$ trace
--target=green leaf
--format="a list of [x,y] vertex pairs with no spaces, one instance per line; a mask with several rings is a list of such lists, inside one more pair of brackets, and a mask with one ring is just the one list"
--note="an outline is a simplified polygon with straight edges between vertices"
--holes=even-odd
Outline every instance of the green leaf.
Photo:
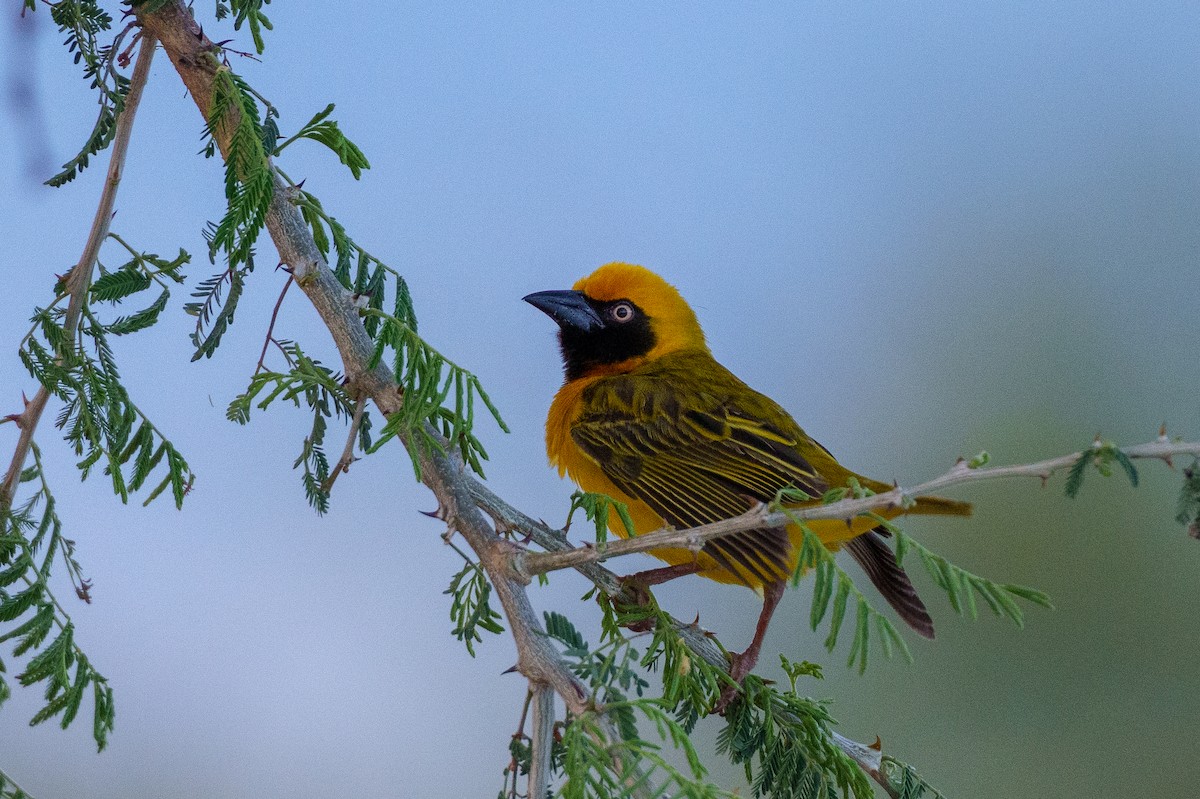
[[94,280],[88,290],[93,301],[102,301],[115,303],[127,297],[144,290],[151,285],[151,278],[135,265],[128,265],[119,270],[102,275]]
[[276,151],[280,152],[296,140],[306,138],[323,144],[337,155],[341,163],[349,169],[355,179],[359,179],[363,170],[369,168],[369,164],[363,152],[343,134],[335,121],[326,119],[334,109],[334,104],[329,104],[326,108],[319,112],[296,134],[281,144]]
[[127,335],[150,327],[157,322],[160,314],[166,307],[170,292],[164,289],[155,302],[143,310],[129,316],[120,317],[114,322],[106,326],[107,332],[116,335]]
[[0,595],[0,622],[14,621],[41,600],[45,586],[40,582],[36,582],[23,590],[10,596]]
[[1093,454],[1091,451],[1083,451],[1073,465],[1068,474],[1065,486],[1066,497],[1075,498],[1078,494],[1083,481],[1088,463]]

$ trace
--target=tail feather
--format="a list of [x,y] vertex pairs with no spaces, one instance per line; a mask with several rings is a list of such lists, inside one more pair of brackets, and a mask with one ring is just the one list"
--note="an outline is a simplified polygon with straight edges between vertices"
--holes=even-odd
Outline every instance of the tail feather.
[[895,555],[885,541],[886,530],[878,528],[846,542],[845,547],[862,568],[874,585],[902,619],[919,634],[930,639],[934,638],[934,629],[932,619],[906,573],[897,561]]
[[966,502],[937,497],[919,497],[916,502],[915,506],[909,509],[906,513],[926,515],[945,515],[968,516],[972,514],[972,505]]

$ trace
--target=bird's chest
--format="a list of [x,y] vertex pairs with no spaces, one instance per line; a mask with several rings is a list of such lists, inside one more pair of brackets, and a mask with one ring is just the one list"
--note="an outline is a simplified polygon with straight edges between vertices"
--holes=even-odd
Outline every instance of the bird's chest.
[[[600,466],[577,446],[571,434],[573,424],[585,410],[584,393],[591,382],[582,380],[567,383],[560,389],[551,405],[546,426],[546,445],[550,464],[558,469],[560,476],[566,475],[585,492],[604,494],[628,505],[638,534],[648,532],[665,527],[665,521],[645,503],[627,494],[611,481]],[[610,518],[610,530],[623,537],[627,534],[614,513]]]

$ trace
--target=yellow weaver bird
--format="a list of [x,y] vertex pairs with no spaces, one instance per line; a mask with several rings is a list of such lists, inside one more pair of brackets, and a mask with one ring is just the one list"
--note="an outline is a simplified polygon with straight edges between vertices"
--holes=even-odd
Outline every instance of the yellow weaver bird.
[[[557,322],[566,380],[550,405],[545,438],[550,462],[588,492],[602,493],[627,504],[638,534],[669,526],[684,529],[737,516],[759,503],[771,502],[782,488],[796,488],[815,498],[855,477],[862,486],[880,493],[892,487],[847,470],[824,447],[807,435],[780,405],[745,384],[713,358],[694,312],[672,285],[644,267],[612,262],[577,282],[571,290],[540,291],[523,298]],[[748,585],[765,601],[750,647],[732,656],[731,675],[739,683],[756,663],[769,621],[797,564],[802,532],[794,526],[754,529],[707,542],[698,553],[685,548],[650,551],[671,565],[629,577],[645,587],[693,572],[720,582]],[[933,625],[925,607],[885,540],[889,533],[872,519],[810,521],[809,526],[831,550],[845,547],[901,618],[922,636],[933,638]],[[927,496],[906,511],[897,508],[878,511],[888,519],[901,513],[970,515],[970,504]],[[628,534],[615,513],[608,522],[614,535]]]

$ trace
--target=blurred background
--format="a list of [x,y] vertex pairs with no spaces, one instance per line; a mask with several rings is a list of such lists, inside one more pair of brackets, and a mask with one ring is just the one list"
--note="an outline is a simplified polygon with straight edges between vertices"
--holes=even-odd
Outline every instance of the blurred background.
[[[491,485],[530,514],[561,522],[572,488],[545,466],[543,417],[561,376],[552,323],[519,299],[531,291],[564,287],[608,260],[640,262],[670,278],[697,310],[718,360],[775,398],[848,466],[878,478],[917,483],[986,448],[999,464],[1031,461],[1080,449],[1098,433],[1125,445],[1151,440],[1161,425],[1194,441],[1200,432],[1197,300],[1200,295],[1200,11],[1194,3],[816,4],[496,4],[477,8],[365,2],[273,5],[264,63],[235,57],[233,65],[281,110],[285,135],[333,100],[336,118],[373,164],[357,185],[331,154],[309,141],[294,145],[280,162],[370,251],[405,273],[426,339],[482,378],[513,432],[482,426]],[[118,358],[135,399],[186,454],[199,479],[184,508],[120,506],[102,478],[82,483],[50,420],[38,431],[63,520],[95,589],[90,607],[59,584],[82,646],[117,690],[117,728],[108,751],[96,755],[88,724],[27,726],[42,697],[20,688],[0,711],[0,766],[35,796],[495,796],[525,690],[508,637],[487,637],[473,660],[449,633],[447,582],[462,563],[420,511],[434,506],[398,446],[358,463],[338,481],[328,516],[311,513],[292,465],[309,422],[281,406],[238,428],[223,413],[251,375],[283,277],[267,239],[234,325],[214,359],[192,363],[182,288],[157,329],[119,341]],[[842,732],[907,760],[950,797],[1186,795],[1194,790],[1200,548],[1172,519],[1180,474],[1145,462],[1141,488],[1091,474],[1077,500],[1063,498],[1061,478],[988,484],[952,492],[977,504],[973,520],[909,521],[907,530],[969,570],[1048,591],[1057,610],[1030,609],[1024,631],[996,619],[960,620],[924,573],[914,574],[939,626],[936,643],[909,637],[916,663],[874,661],[864,677],[844,668],[845,649],[828,654],[807,624],[808,585],[788,595],[772,626],[761,670],[778,676],[777,652],[826,664],[826,679],[809,690],[830,700]],[[108,155],[63,190],[41,186],[92,129],[95,103],[42,6],[22,20],[11,2],[0,27],[5,102],[1,105],[0,414],[12,413],[35,387],[15,355],[33,307],[50,302],[54,280],[80,258]],[[221,166],[198,156],[202,121],[161,52],[139,116],[112,229],[145,251],[192,251],[189,286],[210,275],[200,230],[223,213]],[[661,603],[740,649],[749,639],[760,602],[745,590],[687,578],[657,591]],[[275,331],[336,364],[327,335],[299,292],[291,291]],[[597,611],[578,576],[560,573],[534,599],[594,631]],[[250,35],[205,18],[208,35],[249,51]],[[736,788],[744,778],[712,756],[718,782]],[[0,451],[7,460],[18,431],[1,425]],[[706,753],[719,725],[699,727]]]

